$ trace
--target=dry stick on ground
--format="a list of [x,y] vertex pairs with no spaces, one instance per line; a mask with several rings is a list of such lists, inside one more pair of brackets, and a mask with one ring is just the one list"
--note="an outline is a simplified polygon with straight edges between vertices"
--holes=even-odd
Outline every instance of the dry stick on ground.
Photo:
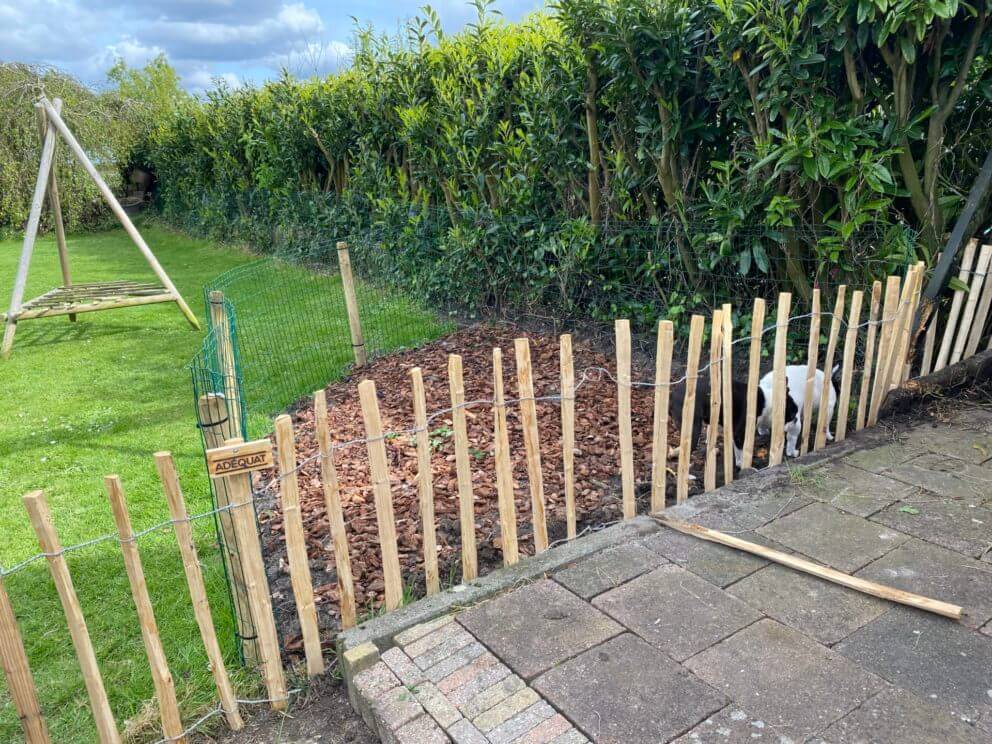
[[428,431],[426,401],[422,372],[418,366],[410,370],[412,385],[418,461],[418,472],[417,476],[419,499],[419,507],[422,529],[422,542],[425,572],[425,582],[427,594],[431,595],[440,592],[434,500],[434,490],[431,463],[431,450]]
[[843,441],[846,437],[848,421],[850,417],[850,402],[854,360],[856,350],[861,308],[863,300],[863,291],[859,290],[853,293],[843,355],[841,384],[837,404],[837,420],[835,438],[837,442]]
[[763,298],[755,298],[753,307],[749,361],[745,432],[742,453],[742,470],[752,467],[755,435],[755,424],[757,416],[757,394],[760,372],[761,345],[766,308]]
[[690,331],[684,385],[684,394],[680,427],[680,445],[676,485],[677,489],[677,503],[684,503],[688,497],[689,475],[693,437],[693,421],[700,355],[705,324],[705,318],[701,315],[693,315],[690,324]]
[[[992,245],[982,245],[969,291],[967,300],[950,360],[951,364],[957,363],[963,356],[975,315],[983,284],[986,280],[986,275],[989,268],[989,262],[992,257]],[[977,346],[977,338],[974,346]]]
[[631,340],[629,319],[616,319],[615,324],[616,368],[617,374],[619,442],[623,513],[625,519],[630,519],[636,516],[636,508],[631,409]]
[[814,439],[814,450],[822,449],[826,444],[830,425],[829,406],[829,394],[832,389],[831,381],[833,365],[845,303],[846,285],[841,285],[838,290],[832,316],[830,332],[826,354],[823,366],[823,378],[818,405],[817,427]]
[[26,744],[50,744],[50,738],[46,723],[42,715],[35,686],[14,611],[5,588],[2,575],[0,575],[0,665],[3,669],[9,693],[24,732]]
[[449,358],[448,372],[452,412],[453,432],[455,451],[456,477],[459,499],[459,509],[462,550],[462,578],[465,583],[478,577],[478,566],[475,527],[475,509],[472,482],[471,463],[469,457],[462,364],[461,355],[451,354]]
[[721,384],[720,376],[721,372],[720,358],[722,346],[723,311],[718,309],[714,311],[711,324],[711,336],[709,366],[710,394],[710,406],[705,444],[704,491],[714,490],[716,486],[716,467],[717,433],[720,422]]
[[529,340],[525,337],[514,340],[517,371],[518,393],[527,461],[528,477],[531,499],[535,550],[536,554],[548,549],[548,537],[545,513],[545,503],[536,405],[532,375]]
[[734,476],[734,460],[733,391],[732,387],[733,377],[733,336],[732,305],[724,304],[722,308],[723,321],[722,338],[722,368],[721,372],[722,382],[723,418],[723,446],[724,484],[732,483]]
[[515,503],[513,484],[504,389],[502,355],[501,348],[494,348],[492,352],[494,389],[494,451],[499,514],[501,530],[503,559],[504,565],[514,565],[519,559]]
[[819,288],[814,288],[812,297],[806,373],[804,393],[804,401],[802,413],[800,454],[807,454],[809,445],[809,434],[812,427],[812,408],[815,373],[818,367],[819,340],[821,319],[820,312],[821,292]]
[[875,346],[880,308],[882,286],[880,281],[874,281],[872,288],[870,312],[865,351],[864,365],[862,372],[856,419],[856,430],[861,430],[865,424],[874,357]]
[[[958,319],[964,299],[964,291],[960,289],[954,291],[952,301],[945,324],[944,333],[934,367],[932,372],[937,372],[947,366],[949,360]],[[967,244],[961,260],[959,273],[957,278],[960,283],[967,284],[977,247],[977,240],[970,240]]]
[[780,293],[778,302],[773,370],[772,421],[768,461],[769,467],[782,463],[785,441],[786,378],[787,346],[789,318],[792,298],[791,293]]
[[651,507],[652,512],[665,509],[667,470],[670,388],[672,360],[674,340],[674,327],[672,321],[660,321],[658,328],[654,401],[652,467],[652,484]]
[[683,533],[750,553],[779,564],[858,591],[890,601],[910,606],[960,621],[964,610],[959,606],[896,589],[855,577],[833,569],[702,526],[681,521],[666,515],[656,515],[655,519],[662,524]]
[[566,511],[566,534],[568,539],[574,539],[577,531],[576,518],[574,471],[575,437],[575,404],[574,371],[572,349],[572,338],[570,334],[562,334],[560,338],[560,351],[559,351],[561,382],[562,453]]

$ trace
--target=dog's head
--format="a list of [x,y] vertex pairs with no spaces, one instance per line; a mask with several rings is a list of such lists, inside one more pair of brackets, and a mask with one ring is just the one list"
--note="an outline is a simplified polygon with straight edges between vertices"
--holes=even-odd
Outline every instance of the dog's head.
[[[772,415],[772,395],[759,386],[757,390],[756,408],[758,421],[764,420],[770,422]],[[797,419],[800,412],[798,406],[793,398],[787,379],[786,384],[786,395],[785,400],[786,406],[784,419],[787,424]],[[767,432],[761,431],[762,435]]]

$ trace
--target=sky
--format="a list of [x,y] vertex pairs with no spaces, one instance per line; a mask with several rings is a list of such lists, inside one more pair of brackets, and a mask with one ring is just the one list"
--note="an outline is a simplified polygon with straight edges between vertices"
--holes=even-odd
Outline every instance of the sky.
[[[272,79],[283,67],[298,75],[325,74],[346,65],[356,19],[381,31],[395,32],[406,19],[417,14],[425,0],[157,0],[129,0],[0,0],[0,60],[52,65],[69,72],[87,84],[98,87],[106,83],[105,73],[118,58],[136,67],[163,52],[179,73],[186,88],[195,93],[212,86],[218,78],[233,86]],[[475,10],[464,0],[437,0],[431,3],[449,34],[475,18]],[[541,0],[495,0],[492,7],[509,20],[517,20],[545,3]]]

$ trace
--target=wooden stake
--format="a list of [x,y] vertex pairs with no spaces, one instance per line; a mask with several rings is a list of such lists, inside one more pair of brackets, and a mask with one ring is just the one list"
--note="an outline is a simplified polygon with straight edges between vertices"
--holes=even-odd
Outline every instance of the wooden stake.
[[914,267],[909,270],[903,284],[899,302],[899,308],[889,350],[889,354],[886,364],[878,369],[880,374],[884,371],[884,376],[881,399],[883,401],[889,390],[898,385],[902,372],[908,346],[908,330],[912,321],[912,299],[920,272]]
[[773,389],[771,439],[769,450],[769,466],[779,465],[783,458],[785,439],[786,375],[788,330],[792,293],[780,293],[778,302],[773,367]]
[[274,425],[279,465],[278,472],[284,532],[292,587],[303,640],[308,676],[323,674],[325,667],[322,654],[318,621],[301,512],[296,458],[295,438],[291,418],[285,414],[276,418]]
[[[978,306],[967,344],[964,351],[963,358],[968,358],[976,353],[982,336],[988,320],[990,309],[992,309],[992,280],[987,276],[989,269],[987,269],[983,278],[983,287],[981,299]],[[992,246],[985,245],[982,250],[988,248],[992,250]]]
[[244,725],[234,691],[229,678],[217,637],[193,534],[171,452],[155,452],[156,467],[167,500],[186,576],[195,617],[228,726],[235,731],[241,730]]
[[471,581],[478,576],[477,550],[475,528],[474,495],[472,489],[472,477],[467,428],[461,355],[450,354],[448,358],[448,371],[453,425],[462,548],[462,574],[463,582]]
[[[954,291],[944,330],[944,334],[934,366],[933,372],[937,372],[947,366],[950,356],[958,319],[964,300],[964,291],[959,289]],[[958,277],[959,282],[967,284],[973,262],[976,254],[977,240],[970,240],[966,245],[961,261]]]
[[760,375],[761,346],[766,309],[765,301],[761,298],[756,298],[753,305],[750,344],[745,433],[742,451],[742,470],[751,468],[753,463],[753,453],[757,413],[757,393]]
[[[65,230],[58,187],[57,172],[57,140],[53,155],[53,161],[49,177],[48,190],[49,205],[52,213],[55,230],[56,242],[64,287],[72,287],[72,282]],[[55,128],[49,125],[43,107],[35,109],[38,115],[40,136],[43,143],[50,129],[55,137]],[[62,100],[56,97],[52,102],[56,110],[61,114],[62,106]],[[75,322],[76,314],[69,314],[69,322]]]
[[900,279],[896,276],[889,276],[886,283],[886,289],[880,328],[881,327],[871,401],[867,421],[867,426],[874,426],[877,422],[878,411],[887,392],[886,369],[898,316]]
[[440,585],[438,565],[433,480],[431,461],[431,450],[428,429],[425,391],[421,368],[415,367],[410,370],[412,385],[418,459],[418,474],[419,508],[422,527],[422,539],[425,573],[426,594],[431,595],[440,591]]
[[[934,305],[930,318],[924,341],[923,354],[919,371],[919,376],[926,376],[930,373],[932,366],[934,349],[938,325],[939,308]],[[992,282],[985,288],[992,289]]]
[[856,422],[856,431],[864,428],[867,410],[868,394],[870,389],[879,316],[881,299],[882,285],[880,281],[874,281],[872,289],[869,321],[865,351],[864,366],[862,372]]
[[515,504],[508,434],[503,374],[502,353],[500,348],[492,349],[494,393],[494,445],[495,465],[504,565],[514,565],[519,560]]
[[574,423],[575,390],[572,346],[572,338],[570,334],[562,334],[560,338],[561,408],[562,428],[563,469],[566,507],[566,535],[569,540],[576,538],[577,524],[574,483],[575,421]]
[[535,552],[540,553],[548,548],[548,538],[545,514],[545,504],[536,405],[532,376],[529,340],[525,338],[518,338],[514,340],[517,371],[518,388],[524,439],[527,461],[532,510],[535,547]]
[[821,449],[826,445],[826,438],[830,425],[830,419],[828,415],[829,392],[832,386],[831,379],[833,367],[833,362],[839,337],[840,327],[842,323],[846,297],[846,285],[841,285],[838,289],[833,311],[826,355],[824,359],[823,372],[824,378],[821,388],[814,445],[814,451]]
[[186,741],[175,692],[175,686],[161,642],[152,604],[147,587],[140,556],[119,478],[115,474],[105,477],[105,486],[118,532],[126,571],[137,613],[142,637],[160,710],[163,734],[167,740],[182,743]]
[[4,584],[3,578],[0,574],[0,666],[3,670],[10,696],[25,736],[26,744],[50,744],[51,740],[46,723],[41,711],[33,678],[15,614]]
[[665,510],[668,449],[671,372],[674,341],[674,327],[672,321],[660,321],[658,328],[654,399],[653,424],[652,477],[651,512]]
[[37,536],[41,550],[45,554],[67,621],[70,634],[83,677],[90,702],[99,740],[103,744],[120,744],[121,740],[113,714],[111,710],[86,624],[62,548],[52,521],[51,514],[42,491],[35,491],[24,496],[23,501]]
[[[992,254],[992,245],[983,245],[981,248],[959,328],[956,341],[949,362],[953,364],[961,360],[969,340],[975,315]],[[973,342],[976,349],[978,344],[978,336]],[[981,325],[984,326],[984,317]]]
[[847,330],[845,340],[841,382],[837,405],[837,420],[835,438],[838,443],[846,438],[847,425],[850,414],[850,402],[854,360],[857,347],[858,326],[860,321],[861,306],[863,301],[863,291],[859,290],[853,293],[849,314]]
[[722,346],[723,318],[722,310],[715,310],[712,317],[709,365],[710,395],[710,406],[707,430],[704,475],[704,491],[710,491],[716,489],[716,465],[717,433],[720,422],[721,390],[721,362],[720,358]]
[[809,442],[809,434],[812,428],[812,409],[815,375],[818,365],[819,342],[821,319],[820,313],[821,293],[820,288],[813,288],[810,324],[807,354],[807,360],[803,408],[802,412],[800,454],[804,455],[808,452]]
[[636,516],[636,503],[631,414],[631,341],[629,320],[619,318],[615,323],[617,384],[618,396],[618,414],[621,475],[624,519],[630,519]]
[[664,515],[655,517],[661,523],[685,534],[747,552],[779,564],[881,599],[902,604],[957,620],[961,619],[963,612],[961,607],[889,587],[851,576],[836,570],[782,552],[695,524],[687,523]]
[[898,384],[902,384],[908,380],[911,372],[911,368],[920,331],[914,331],[914,322],[917,317],[921,301],[926,271],[926,262],[918,261],[916,265],[917,276],[911,302],[911,312],[904,333],[901,359],[905,359]]
[[725,486],[734,480],[733,393],[733,331],[732,308],[731,304],[724,304],[722,308],[723,327],[722,334],[722,368],[721,372],[723,409],[723,447],[724,481]]
[[223,292],[219,291],[211,291],[209,295],[209,312],[211,328],[214,336],[217,362],[222,378],[222,392],[227,403],[227,414],[231,419],[230,431],[232,436],[245,436],[242,415],[242,403],[231,330],[231,322]]
[[685,392],[681,414],[680,433],[680,445],[676,484],[677,488],[677,504],[684,503],[688,498],[689,476],[694,435],[693,429],[699,362],[706,319],[701,315],[693,315],[690,322],[690,331],[685,374]]
[[361,323],[359,310],[350,260],[349,245],[345,242],[340,240],[337,244],[337,252],[339,263],[339,267],[345,299],[352,344],[356,366],[361,368],[367,364],[367,355]]

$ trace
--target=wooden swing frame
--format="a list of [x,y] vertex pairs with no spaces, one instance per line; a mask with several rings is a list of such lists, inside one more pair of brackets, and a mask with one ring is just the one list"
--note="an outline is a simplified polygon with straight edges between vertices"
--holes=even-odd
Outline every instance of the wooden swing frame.
[[[199,322],[100,174],[61,117],[62,102],[57,97],[53,102],[42,96],[35,105],[43,144],[39,169],[9,308],[4,316],[5,326],[0,355],[7,359],[11,353],[18,322],[25,320],[68,314],[70,322],[75,321],[76,314],[174,301],[192,327],[199,330]],[[63,220],[54,162],[58,135],[64,140],[75,158],[94,182],[113,213],[136,245],[159,280],[155,283],[124,280],[78,284],[72,282]],[[23,298],[46,193],[52,210],[63,284],[25,303]]]

